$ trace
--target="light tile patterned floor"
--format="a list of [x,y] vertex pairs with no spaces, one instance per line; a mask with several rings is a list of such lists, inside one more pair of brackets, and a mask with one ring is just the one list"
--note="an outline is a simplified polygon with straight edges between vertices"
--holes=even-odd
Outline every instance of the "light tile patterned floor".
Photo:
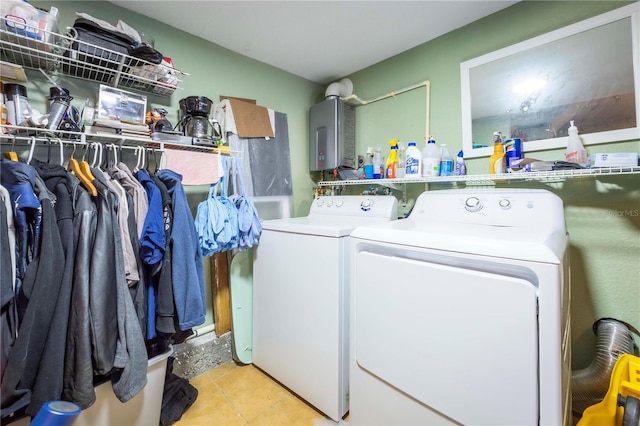
[[301,425],[318,426],[336,424],[285,388],[253,365],[242,366],[230,361],[189,381],[198,389],[198,399],[183,415],[177,426],[198,425]]

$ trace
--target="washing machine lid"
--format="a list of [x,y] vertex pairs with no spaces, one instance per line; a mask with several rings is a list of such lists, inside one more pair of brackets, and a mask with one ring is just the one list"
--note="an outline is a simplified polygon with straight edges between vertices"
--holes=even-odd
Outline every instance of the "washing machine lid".
[[351,232],[351,237],[375,243],[380,242],[411,247],[448,251],[454,253],[463,253],[493,257],[556,264],[561,264],[568,242],[568,237],[566,233],[553,229],[545,231],[540,229],[503,226],[492,226],[472,224],[455,224],[451,223],[429,224],[419,223],[410,218],[386,223],[359,226]]
[[363,224],[371,224],[387,222],[391,219],[379,218],[348,217],[334,216],[306,216],[302,217],[263,221],[262,225],[263,231],[271,231],[300,234],[331,237],[336,238],[348,236],[355,228]]
[[263,230],[332,237],[346,237],[359,225],[385,222],[397,219],[397,199],[392,196],[321,196],[313,199],[308,216],[302,217],[267,220],[262,223]]

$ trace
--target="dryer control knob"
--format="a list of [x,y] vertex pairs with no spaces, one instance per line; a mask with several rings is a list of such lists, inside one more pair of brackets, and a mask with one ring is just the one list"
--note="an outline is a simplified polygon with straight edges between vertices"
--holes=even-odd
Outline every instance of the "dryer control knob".
[[321,207],[324,203],[323,199],[319,198],[317,198],[316,201],[316,205],[320,207],[320,205]]
[[366,199],[361,202],[361,210],[366,211],[372,210],[371,209],[373,205],[373,200],[369,199]]
[[482,209],[483,208],[483,204],[481,200],[477,197],[469,197],[465,202],[465,209],[470,212],[476,212]]
[[327,200],[327,204],[326,202],[327,207],[331,207],[333,205],[333,201],[329,200]]
[[502,209],[506,210],[511,208],[511,204],[510,200],[506,199],[502,199],[499,201],[499,205]]
[[336,207],[341,207],[343,205],[343,201],[341,199],[337,199],[335,203]]

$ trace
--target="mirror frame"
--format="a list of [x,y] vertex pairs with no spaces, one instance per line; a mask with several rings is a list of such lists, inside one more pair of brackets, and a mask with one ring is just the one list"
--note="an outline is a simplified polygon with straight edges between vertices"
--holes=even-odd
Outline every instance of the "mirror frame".
[[[621,19],[631,18],[632,54],[636,115],[636,127],[601,132],[580,134],[583,144],[590,145],[617,142],[628,140],[640,139],[640,2],[631,4],[541,35],[461,63],[461,87],[462,127],[463,149],[465,158],[487,157],[493,153],[492,141],[487,141],[487,147],[473,148],[470,72],[473,68],[565,38]],[[567,136],[547,139],[529,141],[525,143],[525,152],[545,150],[566,147]]]

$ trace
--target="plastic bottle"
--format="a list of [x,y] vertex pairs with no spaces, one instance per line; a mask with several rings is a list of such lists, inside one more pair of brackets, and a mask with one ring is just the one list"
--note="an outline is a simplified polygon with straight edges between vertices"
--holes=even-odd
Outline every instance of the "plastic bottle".
[[588,160],[587,153],[584,147],[578,134],[578,128],[574,125],[574,121],[570,120],[570,126],[567,133],[569,133],[567,146],[565,154],[565,158],[567,162],[575,163],[580,165],[584,167],[588,164]]
[[466,164],[463,156],[463,152],[464,151],[460,150],[457,155],[456,159],[455,170],[455,175],[457,176],[461,176],[466,175]]
[[430,138],[422,152],[422,177],[438,176],[440,168],[440,152],[436,145],[436,141]]
[[494,132],[494,152],[491,156],[489,160],[489,174],[499,174],[504,173],[505,169],[505,165],[504,150],[502,143],[502,136],[500,132]]
[[453,173],[454,164],[453,162],[453,158],[448,150],[446,144],[441,144],[440,149],[440,165],[439,176],[451,176]]
[[383,175],[383,170],[384,168],[382,159],[381,150],[380,148],[376,148],[374,152],[373,161],[373,178],[376,179],[380,179]]
[[406,165],[406,150],[400,141],[399,143],[398,141],[398,148],[397,152],[398,156],[398,166],[396,169],[396,178],[403,178],[405,177]]
[[405,174],[405,178],[419,178],[421,175],[422,158],[420,150],[416,147],[416,142],[412,141],[408,143],[408,147],[406,151]]
[[390,148],[390,152],[386,164],[386,178],[396,178],[396,170],[398,166],[398,158],[397,154],[398,146],[398,139],[391,139],[389,142]]
[[373,179],[374,177],[373,152],[373,148],[368,146],[367,151],[365,157],[364,173],[366,179]]

